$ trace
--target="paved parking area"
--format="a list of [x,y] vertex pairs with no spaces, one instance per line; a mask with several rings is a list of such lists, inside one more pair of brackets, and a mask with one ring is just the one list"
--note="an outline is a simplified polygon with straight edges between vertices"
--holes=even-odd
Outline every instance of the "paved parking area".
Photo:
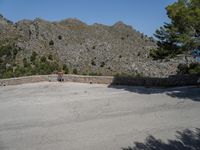
[[200,88],[188,87],[165,89],[155,89],[140,87],[128,87],[124,86],[110,87],[106,85],[72,83],[40,82],[42,83],[27,84],[12,86],[0,87],[0,150],[90,150],[119,150],[123,147],[132,146],[134,141],[143,141],[148,135],[152,135],[163,140],[174,138],[175,132],[187,129],[191,129],[200,127]]

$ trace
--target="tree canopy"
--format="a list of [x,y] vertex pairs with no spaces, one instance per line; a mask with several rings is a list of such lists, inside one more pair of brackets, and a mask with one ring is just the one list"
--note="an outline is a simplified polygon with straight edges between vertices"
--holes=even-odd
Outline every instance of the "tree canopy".
[[156,50],[151,50],[150,55],[156,59],[157,58],[164,58],[167,56],[174,56],[181,53],[188,52],[189,52],[195,49],[200,49],[200,0],[178,0],[178,1],[166,7],[167,13],[168,16],[171,21],[170,23],[165,23],[160,29],[156,30],[155,36],[158,40],[158,49]]

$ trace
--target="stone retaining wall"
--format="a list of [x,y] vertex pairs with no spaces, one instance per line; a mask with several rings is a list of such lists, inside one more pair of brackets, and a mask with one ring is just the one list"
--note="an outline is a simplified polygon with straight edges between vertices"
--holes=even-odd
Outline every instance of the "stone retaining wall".
[[84,83],[88,83],[93,84],[91,83],[102,84],[111,84],[113,82],[114,78],[115,77],[107,76],[82,76],[68,75],[64,75],[63,77],[64,81],[69,82],[77,82]]
[[[42,75],[38,76],[31,76],[15,78],[5,79],[0,79],[0,86],[13,85],[15,85],[27,83],[33,83],[46,81],[53,82],[57,82],[57,75]],[[65,75],[63,76],[64,82],[73,82],[88,83],[93,84],[91,83],[102,84],[111,84],[114,78],[115,77],[105,76],[88,76],[70,75]]]
[[[107,84],[111,86],[114,85],[122,85],[141,86],[160,86],[164,87],[173,86],[184,86],[195,85],[199,85],[198,81],[200,78],[200,76],[196,75],[189,76],[187,75],[175,76],[171,76],[167,78],[158,78],[138,77],[121,77],[101,76],[89,76],[71,75],[65,75],[63,76],[64,82],[73,82],[88,83],[93,84],[91,83],[102,84]],[[13,85],[15,85],[27,83],[31,83],[47,81],[52,82],[57,82],[57,75],[42,75],[38,76],[32,76],[15,78],[5,79],[0,79],[0,86]]]
[[34,76],[20,77],[16,78],[4,79],[0,79],[0,86],[13,85],[17,85],[27,83],[32,83],[39,82],[48,81],[48,76],[44,75],[40,76]]
[[200,85],[199,78],[200,80],[200,76],[196,75],[176,75],[166,78],[158,78],[140,77],[134,77],[136,78],[128,77],[114,77],[114,79],[111,85],[129,85],[142,86],[146,86],[153,87],[151,86],[158,87],[163,87],[180,86],[185,86],[196,85]]

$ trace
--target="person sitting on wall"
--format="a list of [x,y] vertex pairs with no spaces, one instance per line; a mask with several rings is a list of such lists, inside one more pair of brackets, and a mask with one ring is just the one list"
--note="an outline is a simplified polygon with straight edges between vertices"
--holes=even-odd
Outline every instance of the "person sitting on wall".
[[58,77],[57,75],[57,81],[62,82],[64,81],[63,76],[64,72],[62,70],[61,72],[57,72]]

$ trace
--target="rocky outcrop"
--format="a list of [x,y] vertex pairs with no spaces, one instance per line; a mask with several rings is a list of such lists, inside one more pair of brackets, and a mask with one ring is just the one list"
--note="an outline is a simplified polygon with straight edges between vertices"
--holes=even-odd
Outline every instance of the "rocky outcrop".
[[53,55],[59,63],[65,64],[70,70],[77,69],[79,74],[84,74],[93,73],[105,75],[113,75],[122,73],[156,77],[163,77],[176,74],[177,66],[181,61],[186,61],[182,57],[175,60],[170,60],[162,62],[152,60],[149,56],[149,50],[156,47],[156,43],[146,36],[135,30],[130,26],[126,25],[122,22],[118,22],[112,26],[107,26],[99,24],[88,25],[76,19],[68,19],[57,22],[50,22],[37,18],[34,20],[24,20],[17,22],[14,24],[7,21],[2,17],[0,17],[0,43],[6,39],[10,39],[10,41],[14,41],[15,45],[21,50],[17,56],[17,60],[22,60],[25,56],[28,60],[34,51],[40,55],[43,56]]

